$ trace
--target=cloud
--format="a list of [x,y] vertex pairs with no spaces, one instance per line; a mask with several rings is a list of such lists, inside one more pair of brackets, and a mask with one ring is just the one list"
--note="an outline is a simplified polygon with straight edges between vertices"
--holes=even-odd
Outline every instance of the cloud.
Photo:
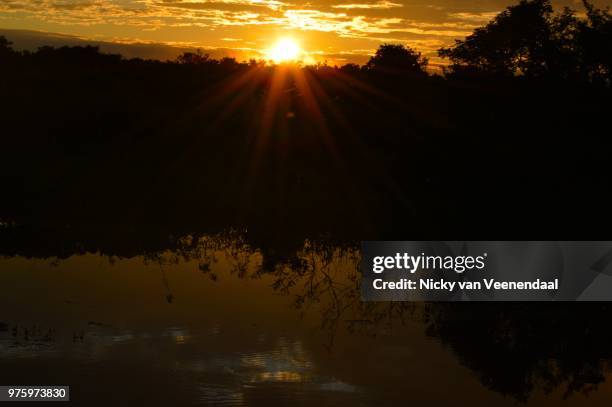
[[[0,0],[0,13],[22,13],[28,17],[55,24],[81,26],[105,25],[128,26],[148,30],[177,27],[198,27],[214,29],[224,27],[257,25],[309,31],[334,32],[343,37],[366,37],[371,34],[402,32],[425,35],[463,35],[468,25],[457,22],[424,26],[425,22],[406,19],[395,15],[377,16],[363,15],[362,11],[381,9],[400,8],[402,4],[384,0],[371,3],[355,3],[331,5],[326,12],[324,7],[304,8],[279,0],[80,0]],[[464,13],[455,13],[453,18],[475,19],[475,15]]]
[[346,4],[332,5],[331,8],[344,9],[386,9],[403,7],[403,5],[399,3],[394,3],[389,1],[383,0],[385,1],[380,1],[373,3],[362,3]]
[[327,32],[334,32],[341,36],[350,37],[362,37],[372,34],[389,33],[406,29],[401,25],[405,20],[396,17],[386,18],[376,18],[360,16],[351,16],[345,13],[326,12],[315,10],[287,10],[282,18],[278,20],[279,25],[294,29]]
[[376,47],[379,42],[401,42],[418,48],[432,56],[439,47],[452,44],[453,40],[470,34],[476,26],[484,24],[497,14],[481,4],[465,7],[450,0],[403,0],[310,0],[254,0],[0,0],[0,17],[23,23],[25,28],[34,21],[42,21],[55,30],[58,26],[69,27],[73,33],[93,32],[108,40],[122,31],[121,35],[155,39],[163,42],[190,39],[185,33],[195,34],[201,46],[220,46],[231,41],[237,46],[245,45],[262,46],[251,41],[267,40],[281,30],[310,32],[309,37],[316,37],[332,45],[334,40],[339,40],[347,47]]
[[486,23],[494,18],[500,11],[492,11],[490,12],[481,12],[477,13],[467,12],[463,12],[447,13],[448,17],[452,19],[456,19],[473,23]]
[[191,10],[206,9],[226,9],[231,6],[235,9],[243,9],[247,7],[259,7],[268,8],[272,10],[278,10],[289,5],[286,3],[275,0],[151,0],[147,2],[153,7],[166,8],[193,9]]

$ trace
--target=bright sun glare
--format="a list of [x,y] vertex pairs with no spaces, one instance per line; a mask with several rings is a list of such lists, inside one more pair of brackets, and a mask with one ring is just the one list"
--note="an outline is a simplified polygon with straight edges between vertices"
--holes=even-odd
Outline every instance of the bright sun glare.
[[292,39],[288,38],[283,38],[278,40],[274,46],[268,50],[267,57],[277,63],[292,61],[297,61],[302,53],[301,49],[297,42]]

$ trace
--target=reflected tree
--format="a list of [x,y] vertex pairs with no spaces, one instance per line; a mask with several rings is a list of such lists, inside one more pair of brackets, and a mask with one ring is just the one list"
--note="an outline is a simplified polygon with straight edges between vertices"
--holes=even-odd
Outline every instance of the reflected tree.
[[565,398],[577,392],[588,393],[604,382],[612,366],[612,350],[609,345],[612,338],[612,329],[606,322],[612,309],[608,304],[594,303],[494,303],[485,305],[477,303],[439,303],[428,305],[425,312],[426,330],[429,335],[439,339],[454,352],[462,363],[476,374],[483,384],[492,390],[524,402],[536,391],[551,392],[561,388]]

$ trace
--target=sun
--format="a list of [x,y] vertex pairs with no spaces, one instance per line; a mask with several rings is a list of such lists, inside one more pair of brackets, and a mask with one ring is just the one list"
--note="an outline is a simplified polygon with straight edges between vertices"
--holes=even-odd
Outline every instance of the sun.
[[299,60],[302,53],[302,49],[296,41],[290,38],[282,38],[277,41],[272,48],[271,48],[266,52],[267,58],[277,63],[295,61]]

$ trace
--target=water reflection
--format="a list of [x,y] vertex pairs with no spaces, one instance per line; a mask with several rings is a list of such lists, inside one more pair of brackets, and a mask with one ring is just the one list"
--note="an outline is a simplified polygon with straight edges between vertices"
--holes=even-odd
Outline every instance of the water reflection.
[[[191,235],[169,239],[169,246],[145,249],[137,256],[115,255],[108,248],[94,255],[77,245],[58,256],[12,253],[0,260],[0,310],[0,358],[7,369],[0,373],[0,382],[66,382],[74,387],[74,400],[92,400],[86,395],[100,384],[134,383],[124,398],[136,402],[144,399],[158,405],[227,404],[312,404],[324,397],[332,403],[394,405],[405,401],[407,392],[413,402],[453,405],[459,400],[484,405],[511,405],[517,402],[552,405],[564,399],[571,404],[610,404],[612,392],[609,384],[612,330],[606,323],[610,307],[605,304],[451,304],[361,303],[359,295],[359,252],[356,245],[307,240],[300,247],[258,244],[236,231],[201,236]],[[111,393],[95,399],[99,406],[117,401]],[[156,395],[142,396],[153,388]]]
[[[319,393],[359,393],[359,388],[319,373],[311,355],[300,339],[280,337],[269,340],[259,335],[258,342],[250,347],[245,341],[237,348],[224,349],[218,342],[229,340],[222,336],[220,330],[214,328],[203,332],[192,332],[185,328],[173,327],[156,331],[137,331],[116,329],[109,325],[89,321],[84,332],[73,334],[72,344],[60,334],[58,341],[53,337],[55,330],[49,328],[43,336],[38,326],[29,328],[17,325],[0,332],[0,358],[9,361],[19,361],[25,358],[53,366],[61,360],[86,360],[94,366],[107,364],[111,360],[116,360],[119,354],[125,356],[122,348],[141,353],[148,347],[165,351],[164,369],[172,370],[173,375],[190,379],[198,393],[195,399],[185,400],[189,402],[199,401],[208,404],[243,405],[248,398],[245,393],[267,392],[273,389],[277,396],[289,400],[297,394],[306,392],[313,395]],[[78,378],[71,377],[71,383],[79,383]],[[158,358],[150,361],[154,365],[160,362]],[[192,345],[185,353],[180,349]],[[123,372],[115,372],[119,377]],[[59,372],[63,376],[67,372]]]

